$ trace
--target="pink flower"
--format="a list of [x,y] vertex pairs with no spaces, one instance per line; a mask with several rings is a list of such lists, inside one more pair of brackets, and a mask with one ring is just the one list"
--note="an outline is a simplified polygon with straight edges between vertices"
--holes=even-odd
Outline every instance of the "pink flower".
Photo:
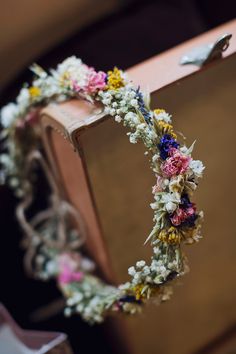
[[172,224],[175,226],[179,226],[187,217],[187,214],[185,210],[181,208],[178,208],[175,212],[171,217],[170,219]]
[[82,272],[77,272],[73,271],[68,267],[64,266],[59,275],[58,278],[59,283],[62,285],[68,284],[72,282],[80,281],[82,280],[84,275],[83,274]]
[[83,273],[77,270],[79,266],[81,261],[81,257],[76,253],[70,252],[72,253],[64,253],[58,256],[58,263],[59,271],[58,280],[60,284],[67,284],[76,281],[81,281],[83,278]]
[[185,209],[180,207],[174,212],[170,218],[171,222],[174,226],[178,226],[192,216],[195,215],[196,209],[195,205],[193,204],[192,206]]
[[82,87],[78,84],[77,80],[71,80],[72,86],[73,91],[78,92],[82,90]]
[[101,71],[97,72],[92,68],[87,68],[87,72],[85,80],[80,82],[78,80],[74,79],[71,80],[72,83],[72,87],[75,92],[83,92],[87,94],[92,94],[99,90],[101,90],[105,88],[106,84],[106,73],[105,73]]
[[101,90],[105,88],[106,84],[105,78],[106,80],[106,75],[105,73],[101,71],[97,72],[92,68],[90,68],[88,75],[88,83],[86,87],[85,86],[85,91],[87,91],[87,93],[93,93],[97,91],[97,90]]
[[183,155],[178,149],[172,148],[169,153],[170,157],[169,157],[162,163],[161,168],[163,173],[165,177],[171,177],[179,175],[185,173],[189,166],[189,164],[191,160],[192,159],[188,156]]
[[162,177],[158,176],[157,175],[157,179],[156,186],[155,184],[152,188],[152,193],[154,194],[158,192],[162,192],[163,190],[163,181]]

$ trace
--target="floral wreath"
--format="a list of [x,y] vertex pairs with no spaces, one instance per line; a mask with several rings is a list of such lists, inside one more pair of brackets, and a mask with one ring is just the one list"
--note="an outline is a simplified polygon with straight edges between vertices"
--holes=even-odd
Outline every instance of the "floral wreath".
[[[10,103],[1,109],[1,121],[2,127],[1,138],[4,150],[0,162],[2,166],[1,180],[14,189],[16,196],[22,199],[16,213],[25,233],[29,236],[25,242],[27,261],[34,275],[43,280],[55,278],[59,287],[66,299],[65,316],[77,313],[86,321],[90,323],[102,322],[106,314],[115,311],[134,314],[140,311],[144,303],[151,299],[158,303],[168,300],[172,292],[172,283],[188,271],[187,261],[182,249],[182,244],[193,244],[201,238],[201,224],[204,212],[197,212],[195,204],[190,200],[204,169],[202,162],[191,157],[194,144],[188,148],[184,144],[177,141],[177,136],[171,123],[171,116],[163,109],[150,109],[150,96],[136,88],[123,71],[115,68],[107,73],[101,71],[97,72],[83,63],[80,59],[73,56],[68,58],[48,73],[36,64],[30,67],[35,76],[31,86],[26,84],[20,91],[15,103]],[[155,201],[150,205],[154,212],[154,226],[145,243],[149,241],[153,249],[153,254],[149,265],[142,259],[129,268],[130,281],[116,287],[108,284],[93,273],[95,266],[91,260],[81,254],[80,250],[85,233],[82,219],[80,218],[81,231],[75,231],[68,217],[68,213],[79,218],[79,213],[67,202],[60,199],[57,187],[46,162],[43,158],[43,148],[40,136],[39,112],[42,106],[67,100],[72,98],[83,99],[92,103],[99,101],[103,105],[105,113],[131,130],[127,134],[131,143],[142,141],[150,158],[150,166],[156,178],[156,182],[152,189]],[[55,197],[51,199],[51,207],[35,216],[31,221],[27,223],[24,211],[32,203],[36,173],[29,167],[35,159],[40,162],[49,180]],[[61,212],[57,212],[59,204]],[[183,136],[179,135],[183,141]]]

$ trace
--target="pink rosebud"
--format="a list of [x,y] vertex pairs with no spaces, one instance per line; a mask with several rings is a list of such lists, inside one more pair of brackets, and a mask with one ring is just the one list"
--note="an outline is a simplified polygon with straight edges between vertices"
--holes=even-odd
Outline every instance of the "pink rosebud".
[[172,224],[175,226],[179,226],[187,217],[186,211],[184,209],[180,208],[178,208],[173,215],[172,215],[170,219]]
[[79,271],[78,270],[79,267],[81,262],[81,258],[79,254],[75,252],[67,252],[60,254],[58,257],[58,267],[59,269],[58,280],[60,284],[68,284],[75,281],[80,281],[83,277],[83,273]]
[[68,284],[72,282],[81,281],[83,278],[83,273],[81,272],[77,272],[73,271],[72,272],[70,268],[65,266],[61,271],[58,277],[58,280],[61,285],[63,285]]
[[106,80],[105,82],[106,76],[106,74],[105,73],[101,71],[97,72],[92,68],[90,68],[88,75],[88,82],[86,88],[85,86],[85,91],[88,93],[93,93],[99,90],[100,90],[104,89],[106,85]]
[[165,162],[162,163],[161,167],[163,174],[167,177],[171,177],[179,175],[185,173],[189,166],[189,164],[191,160],[192,159],[188,156],[183,155],[178,149],[171,149],[170,153],[170,157],[167,158]]

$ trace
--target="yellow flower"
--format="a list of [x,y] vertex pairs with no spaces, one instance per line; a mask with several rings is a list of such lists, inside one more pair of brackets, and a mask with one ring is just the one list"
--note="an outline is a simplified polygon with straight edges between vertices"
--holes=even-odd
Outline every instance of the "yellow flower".
[[163,109],[156,109],[155,108],[154,113],[157,115],[161,113],[165,113],[167,112]]
[[168,230],[162,229],[158,236],[158,238],[159,240],[166,243],[171,244],[178,244],[181,242],[182,236],[182,235],[175,227],[171,226]]
[[29,93],[31,97],[31,98],[35,98],[39,96],[40,96],[41,92],[41,89],[35,86],[31,86],[29,89]]
[[[158,130],[162,135],[164,134],[168,134],[172,136],[175,140],[177,137],[178,136],[174,133],[173,126],[171,124],[164,122],[166,121],[160,120],[155,120],[155,123]],[[154,113],[156,111],[155,109]]]
[[117,90],[122,87],[124,87],[124,80],[122,76],[122,72],[116,67],[114,67],[113,71],[108,71],[107,84],[106,89],[109,90]]
[[146,298],[148,299],[149,298],[152,296],[155,296],[159,291],[160,290],[158,286],[154,286],[150,284],[139,284],[135,286],[134,286],[132,290],[134,291],[136,300],[142,300]]
[[134,291],[136,300],[140,300],[144,298],[145,298],[145,294],[143,293],[142,292],[144,288],[147,285],[141,284],[137,284],[139,285],[134,286],[132,290]]

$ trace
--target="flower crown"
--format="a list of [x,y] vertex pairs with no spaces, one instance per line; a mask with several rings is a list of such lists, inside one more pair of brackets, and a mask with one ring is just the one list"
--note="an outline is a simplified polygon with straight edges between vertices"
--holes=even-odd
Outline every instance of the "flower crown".
[[[198,212],[191,198],[204,169],[202,162],[191,157],[194,144],[188,148],[177,140],[177,136],[171,123],[171,116],[163,109],[150,110],[150,97],[130,82],[124,72],[116,68],[106,73],[101,71],[97,72],[75,57],[70,57],[57,66],[56,70],[51,70],[49,74],[36,64],[31,67],[35,77],[31,86],[25,85],[20,91],[15,103],[10,103],[1,109],[1,123],[3,127],[1,136],[5,152],[1,155],[2,173],[2,180],[10,185],[21,200],[17,215],[25,232],[29,237],[26,246],[27,263],[36,277],[46,280],[54,277],[66,300],[65,314],[70,315],[74,313],[80,314],[84,320],[90,323],[102,322],[106,314],[112,311],[117,311],[133,314],[139,312],[143,304],[152,298],[158,303],[168,300],[172,292],[171,283],[189,270],[181,245],[194,243],[201,238],[201,224],[204,213]],[[61,102],[72,98],[83,99],[93,103],[97,101],[102,103],[105,113],[129,129],[128,135],[131,143],[142,141],[150,158],[150,165],[156,179],[156,182],[152,189],[154,201],[151,205],[154,213],[154,225],[145,243],[149,241],[154,251],[149,264],[142,260],[129,268],[130,281],[117,287],[107,284],[93,273],[95,267],[93,262],[81,254],[80,250],[85,232],[82,227],[79,233],[74,230],[66,213],[57,213],[56,200],[58,205],[74,215],[78,214],[68,202],[61,200],[49,169],[43,157],[43,148],[40,136],[39,111],[42,107],[52,102]],[[30,205],[33,197],[35,174],[28,166],[34,160],[41,161],[54,193],[53,206],[47,210],[47,218],[43,211],[28,224],[22,210]]]

